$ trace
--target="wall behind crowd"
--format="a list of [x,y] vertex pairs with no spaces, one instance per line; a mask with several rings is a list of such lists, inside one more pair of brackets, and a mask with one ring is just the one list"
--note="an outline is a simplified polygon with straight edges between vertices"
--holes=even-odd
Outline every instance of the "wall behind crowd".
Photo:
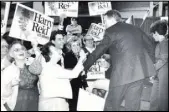
[[[149,8],[150,3],[148,2],[115,2],[111,2],[112,4],[112,8],[118,10],[122,13],[122,17],[125,19],[126,19],[131,16],[132,13],[134,16],[135,21],[135,25],[139,27],[141,24],[143,20],[143,16],[141,15],[144,15],[146,11],[146,10],[144,9]],[[84,1],[80,1],[79,4],[79,12],[78,14],[79,18],[78,23],[82,26],[84,34],[86,32],[92,22],[98,23],[102,21],[101,20],[100,16],[92,16],[94,17],[89,16],[88,3],[89,2]],[[40,9],[42,13],[44,9],[44,2],[36,2],[36,4],[33,2],[21,2],[21,4],[25,5],[31,8],[35,8],[35,9],[40,11]],[[142,29],[147,33],[149,33],[149,30],[146,28],[143,27],[149,27],[149,23],[150,24],[156,20],[160,20],[158,18],[150,17],[152,18],[147,18],[143,25],[142,24]],[[12,22],[12,20],[14,13],[16,4],[12,4],[10,8],[9,18],[8,23],[8,31]],[[70,18],[66,18],[64,22],[64,26],[66,27],[66,25],[70,24]],[[138,12],[136,11],[139,11],[139,15],[137,15]],[[41,9],[40,7],[41,5]],[[39,9],[36,9],[37,8]]]
[[[92,23],[100,23],[101,21],[101,20],[100,16],[89,16],[88,6],[88,2],[84,1],[80,1],[79,4],[78,25],[79,23],[82,27],[83,33],[85,34]],[[127,19],[128,16],[132,14],[136,14],[135,13],[134,9],[135,11],[136,9],[140,10],[144,8],[149,7],[149,2],[116,2],[111,2],[112,4],[112,8],[115,9],[116,9],[123,13],[128,13],[124,15],[126,16],[124,19]],[[149,28],[152,22],[153,23],[155,21],[160,19],[161,18],[152,17],[148,17],[145,21],[143,25],[141,27],[148,35],[149,33]],[[17,5],[12,3],[10,9],[8,20],[7,31],[9,31],[11,26],[12,21],[14,14],[16,6]],[[44,9],[44,2],[39,2],[35,4],[39,6],[35,6],[34,2],[21,2],[21,4],[25,5],[31,8],[42,6],[41,7],[39,10],[41,10],[42,13]],[[143,21],[143,18],[141,17],[137,17],[137,15],[134,16],[135,23],[136,27],[137,25],[139,28]],[[70,17],[69,17],[65,19],[63,24],[64,26],[64,30],[65,34],[66,34],[65,30],[67,25],[70,24]],[[143,15],[145,13],[144,10],[142,11],[140,11],[139,14]],[[27,43],[26,46],[29,46]],[[122,16],[122,17],[124,16],[123,14]]]

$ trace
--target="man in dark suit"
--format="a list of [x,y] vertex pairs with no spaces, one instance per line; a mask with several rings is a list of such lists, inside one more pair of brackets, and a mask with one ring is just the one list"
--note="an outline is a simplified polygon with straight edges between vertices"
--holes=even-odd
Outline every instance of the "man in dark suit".
[[84,64],[84,70],[87,71],[94,62],[108,50],[109,50],[110,55],[111,57],[110,61],[111,59],[110,78],[109,93],[107,97],[104,110],[107,111],[119,111],[120,106],[122,101],[125,99],[125,109],[129,111],[132,110],[139,110],[140,108],[140,100],[143,87],[143,82],[146,77],[151,77],[149,76],[155,75],[155,70],[151,57],[153,57],[153,48],[152,44],[147,38],[145,34],[138,28],[132,25],[120,22],[122,21],[121,16],[119,12],[115,10],[109,10],[104,16],[105,20],[106,30],[104,37],[104,38],[101,42],[96,48],[96,50],[92,52],[87,59]]

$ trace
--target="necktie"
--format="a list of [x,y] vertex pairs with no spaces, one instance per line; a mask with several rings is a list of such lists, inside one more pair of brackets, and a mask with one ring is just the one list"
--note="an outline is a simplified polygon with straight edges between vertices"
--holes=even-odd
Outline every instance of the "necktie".
[[64,61],[63,54],[60,60],[59,60],[57,64],[58,64],[64,68]]

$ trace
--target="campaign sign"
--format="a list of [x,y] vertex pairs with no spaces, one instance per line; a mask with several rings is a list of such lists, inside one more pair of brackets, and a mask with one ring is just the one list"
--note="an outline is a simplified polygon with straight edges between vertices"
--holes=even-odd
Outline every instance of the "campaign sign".
[[13,20],[9,35],[9,36],[23,40],[30,41],[37,39],[36,40],[38,43],[43,45],[47,43],[50,39],[51,33],[53,26],[54,21],[53,18],[51,18],[41,13],[30,8],[25,6],[18,3],[17,4]]
[[8,18],[10,6],[10,2],[3,2],[2,0],[1,5],[1,37],[6,31],[6,30]]
[[93,37],[95,41],[101,41],[103,38],[105,31],[105,27],[103,27],[103,26],[98,24],[92,23],[87,33],[87,35],[89,35]]
[[91,16],[100,15],[105,13],[109,10],[112,10],[111,2],[88,2],[89,11],[89,15]]
[[68,17],[78,17],[78,2],[45,2],[45,14],[51,16],[61,16],[66,15]]
[[160,20],[164,20],[168,21],[168,17],[160,17]]
[[98,96],[92,93],[87,92],[87,91],[80,88],[79,91],[78,101],[77,106],[77,111],[102,111],[104,110],[105,100],[105,99]]
[[98,59],[94,64],[94,66],[93,64],[87,72],[87,79],[104,79],[105,77],[105,72],[108,68],[103,67],[101,63],[102,63],[107,60],[104,59],[102,58]]

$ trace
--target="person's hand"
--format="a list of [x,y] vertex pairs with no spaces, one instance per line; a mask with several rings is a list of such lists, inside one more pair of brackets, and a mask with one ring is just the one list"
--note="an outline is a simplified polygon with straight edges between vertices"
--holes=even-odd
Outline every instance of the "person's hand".
[[31,43],[31,44],[33,47],[38,45],[37,38],[37,37],[36,33],[33,33],[28,35],[29,40]]
[[100,61],[100,66],[107,69],[111,66],[110,65],[107,61],[103,59],[103,60]]
[[91,87],[86,87],[86,91],[89,91],[87,92],[92,93],[93,88]]
[[150,81],[148,82],[154,83],[154,76],[153,76],[149,78]]
[[88,53],[85,53],[82,49],[79,54],[80,55],[79,62],[82,62],[83,63],[86,59]]
[[81,76],[82,76],[86,75],[84,70],[83,72],[82,70]]
[[41,53],[40,49],[38,47],[38,43],[37,38],[35,34],[29,35],[33,38],[31,38],[31,44],[33,48],[32,49],[32,53],[36,55],[37,56],[39,56]]
[[38,43],[35,37],[33,37],[35,38],[31,40],[31,44],[33,47],[37,47]]
[[103,54],[102,58],[107,59],[105,60],[109,60],[110,59],[110,55],[108,54]]

